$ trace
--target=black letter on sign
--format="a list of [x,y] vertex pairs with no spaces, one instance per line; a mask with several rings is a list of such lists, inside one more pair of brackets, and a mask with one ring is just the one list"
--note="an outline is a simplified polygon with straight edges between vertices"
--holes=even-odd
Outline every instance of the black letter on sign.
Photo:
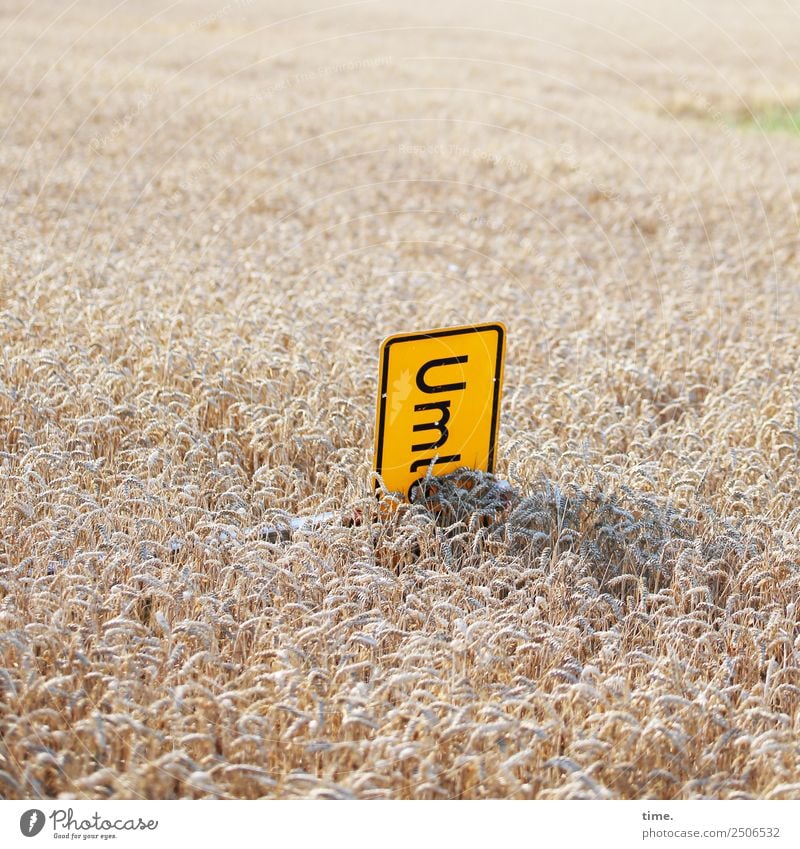
[[433,368],[450,365],[456,365],[468,362],[468,355],[461,355],[463,356],[434,359],[429,361],[422,365],[418,371],[416,378],[416,384],[420,391],[430,394],[460,390],[466,389],[466,382],[437,385],[433,386],[429,385],[425,382],[425,378],[428,371]]
[[413,462],[410,468],[410,472],[415,472],[421,469],[426,469],[432,465],[442,464],[459,461],[461,457],[460,453],[453,455],[447,455],[434,458],[420,459]]
[[441,418],[437,421],[413,425],[413,431],[416,432],[427,430],[439,430],[439,438],[430,443],[412,445],[412,452],[431,450],[441,447],[446,442],[449,434],[446,425],[450,418],[450,400],[447,401],[418,404],[414,407],[414,411],[439,410],[441,413]]

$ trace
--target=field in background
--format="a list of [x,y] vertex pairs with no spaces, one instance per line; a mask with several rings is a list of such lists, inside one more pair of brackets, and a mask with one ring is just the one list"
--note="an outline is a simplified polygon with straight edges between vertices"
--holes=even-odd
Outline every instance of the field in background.
[[[797,12],[787,3],[558,3],[362,2],[316,11],[311,3],[12,3],[0,12],[0,796],[11,797],[800,798],[800,575],[798,203],[800,164]],[[468,523],[455,539],[418,511],[381,522],[369,493],[378,343],[391,332],[490,320],[507,323],[508,348],[498,468],[521,498],[492,529]],[[259,539],[259,527],[326,510],[365,516],[360,525],[300,530],[285,544]]]

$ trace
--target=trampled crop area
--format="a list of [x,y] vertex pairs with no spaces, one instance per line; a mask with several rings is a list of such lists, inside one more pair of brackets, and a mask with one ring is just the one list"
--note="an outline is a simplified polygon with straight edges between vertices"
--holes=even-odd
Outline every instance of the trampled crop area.
[[[0,10],[0,790],[5,798],[800,798],[800,414],[798,246],[800,17],[790,3],[558,3],[359,3],[322,10],[298,2],[28,4],[14,0]],[[378,510],[370,477],[379,343],[389,333],[499,320],[509,328],[496,477],[438,491],[439,509]],[[292,518],[328,512],[331,520],[282,533]]]

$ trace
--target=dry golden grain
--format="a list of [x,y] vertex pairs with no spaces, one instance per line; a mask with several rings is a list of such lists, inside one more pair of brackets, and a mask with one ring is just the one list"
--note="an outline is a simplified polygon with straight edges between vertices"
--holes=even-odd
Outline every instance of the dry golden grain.
[[[652,3],[646,12],[604,1],[574,0],[557,13],[527,4],[391,1],[297,15],[297,3],[241,4],[76,4],[64,10],[9,0],[0,15],[0,187],[0,794],[9,798],[800,798],[800,474],[798,233],[797,17],[788,4],[752,3],[713,22],[697,4]],[[497,475],[436,482],[424,504],[389,512],[376,505],[370,471],[379,342],[390,332],[502,319],[509,332]]]

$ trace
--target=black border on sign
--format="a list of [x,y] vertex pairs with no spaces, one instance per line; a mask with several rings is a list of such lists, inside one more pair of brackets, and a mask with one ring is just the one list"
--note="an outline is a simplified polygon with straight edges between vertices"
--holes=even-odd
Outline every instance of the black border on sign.
[[390,348],[393,344],[419,340],[493,331],[497,332],[497,345],[492,406],[489,450],[488,459],[488,473],[494,473],[496,440],[499,418],[500,380],[503,369],[503,360],[505,328],[496,322],[468,327],[434,330],[388,337],[381,346],[380,378],[378,392],[380,403],[378,420],[374,470],[377,474],[382,475],[384,439],[384,429],[386,414]]

